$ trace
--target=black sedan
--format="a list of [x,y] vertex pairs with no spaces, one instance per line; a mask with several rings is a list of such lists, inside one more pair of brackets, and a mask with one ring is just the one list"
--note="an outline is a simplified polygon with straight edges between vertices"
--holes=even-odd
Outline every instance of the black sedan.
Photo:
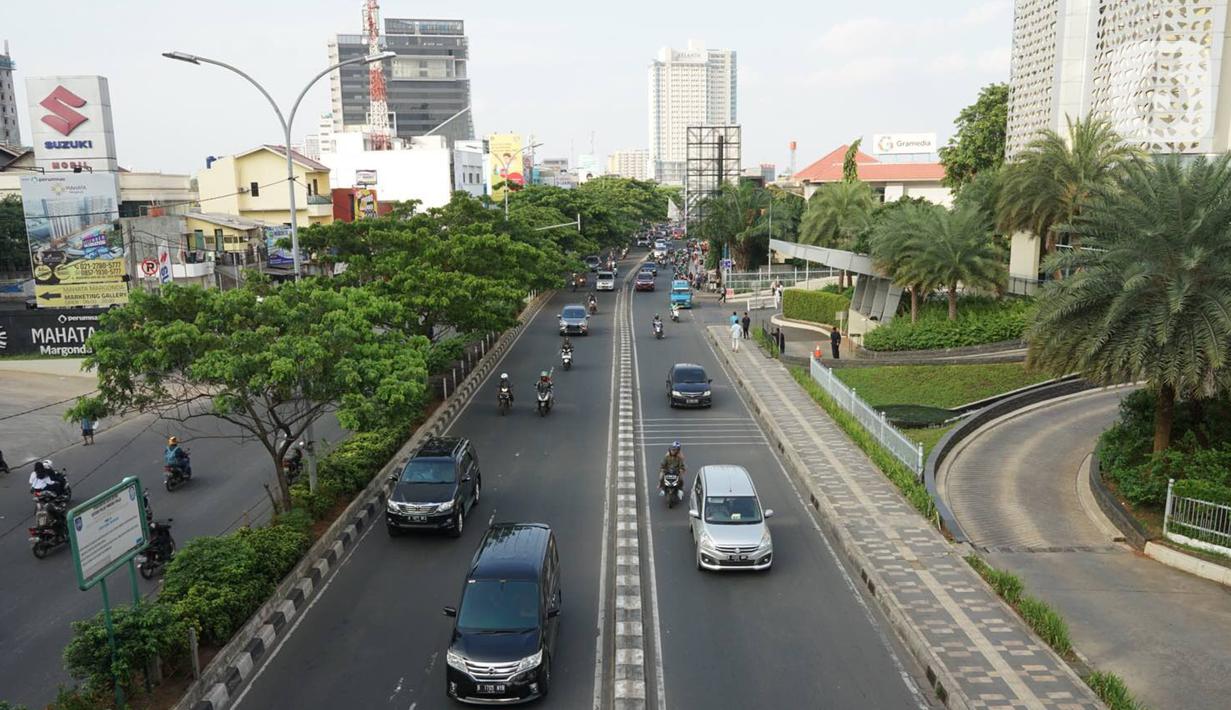
[[669,371],[666,382],[667,396],[671,407],[683,406],[690,407],[712,407],[712,394],[711,387],[712,379],[708,377],[703,367],[697,364],[685,363],[676,363]]

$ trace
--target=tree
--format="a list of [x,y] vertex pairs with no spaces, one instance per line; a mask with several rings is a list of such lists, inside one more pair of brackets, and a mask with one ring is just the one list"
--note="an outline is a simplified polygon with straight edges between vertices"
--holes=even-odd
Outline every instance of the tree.
[[0,199],[0,272],[27,272],[31,269],[30,251],[27,239],[22,202],[18,196],[10,195]]
[[1178,156],[1154,162],[1143,159],[1128,162],[1113,191],[1099,194],[1066,228],[1083,247],[1058,253],[1048,259],[1046,269],[1072,271],[1068,278],[1047,284],[1040,295],[1037,315],[1028,331],[1030,364],[1055,373],[1079,372],[1099,385],[1148,380],[1156,398],[1153,449],[1157,453],[1169,447],[1176,398],[1201,399],[1213,396],[1231,382],[1228,352],[1231,348],[1231,160],[1225,153],[1214,161],[1198,158],[1186,165]]
[[921,282],[945,287],[948,299],[948,316],[951,321],[957,319],[958,287],[1003,289],[1007,273],[1004,249],[993,237],[991,223],[982,211],[970,205],[949,210],[930,210],[923,226],[928,230],[923,237],[923,246],[910,268],[910,273],[917,275]]
[[1006,83],[993,83],[981,89],[975,103],[962,109],[955,122],[955,132],[947,144],[939,150],[940,161],[945,168],[944,184],[957,191],[982,172],[995,169],[1004,163],[1006,136],[1009,89]]
[[703,216],[697,226],[697,233],[716,247],[710,250],[716,259],[725,245],[728,249],[740,269],[747,269],[755,252],[754,239],[765,234],[761,227],[763,215],[761,211],[768,207],[771,194],[751,181],[740,181],[738,185],[724,183],[716,193],[706,198],[701,210]]
[[1053,253],[1059,241],[1057,225],[1072,223],[1082,208],[1095,194],[1112,188],[1126,164],[1140,154],[1135,149],[1125,146],[1108,121],[1091,115],[1079,121],[1068,120],[1068,140],[1050,129],[1031,142],[1016,160],[1006,166],[997,204],[997,218],[1003,234],[1027,230],[1041,237],[1045,254]]
[[857,155],[861,144],[862,138],[852,141],[844,155],[843,162],[843,182],[859,182],[857,162]]
[[944,209],[922,200],[889,202],[878,212],[870,239],[870,250],[875,265],[882,270],[898,285],[911,290],[911,323],[917,323],[920,297],[937,286],[934,275],[922,270],[922,255],[928,247],[937,218],[936,212]]
[[[823,186],[810,198],[801,220],[799,234],[799,243],[836,249],[857,250],[862,247],[872,224],[872,217],[877,205],[877,200],[870,187],[865,183],[857,181],[851,182],[844,181]],[[845,271],[839,275],[839,285],[845,287]]]
[[362,288],[325,289],[313,280],[277,285],[258,279],[242,288],[224,291],[166,285],[160,295],[134,290],[127,306],[105,313],[89,343],[94,353],[86,358],[86,367],[98,369],[98,394],[80,399],[65,419],[73,420],[100,407],[108,413],[149,412],[169,421],[186,422],[199,418],[217,418],[233,424],[265,446],[276,473],[277,491],[269,491],[277,512],[290,508],[289,488],[282,462],[288,450],[312,422],[333,411],[343,426],[356,431],[407,421],[422,408],[426,385],[426,338],[408,336],[394,325],[405,320],[398,303]]

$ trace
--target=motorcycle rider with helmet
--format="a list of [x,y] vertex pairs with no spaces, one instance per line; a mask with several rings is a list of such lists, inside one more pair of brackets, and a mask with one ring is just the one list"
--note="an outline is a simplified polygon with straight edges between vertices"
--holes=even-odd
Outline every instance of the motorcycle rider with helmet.
[[561,354],[562,356],[566,353],[572,354],[574,347],[569,337],[566,335],[561,345]]
[[498,388],[498,394],[507,394],[510,406],[513,402],[514,398],[511,382],[507,373],[502,372],[499,379]]
[[684,478],[686,471],[686,467],[685,460],[682,454],[680,441],[676,440],[671,445],[667,453],[660,464],[659,479],[659,488],[660,492],[665,490],[664,482],[665,476],[668,472],[673,472],[680,476],[680,490],[684,490],[685,486]]
[[164,452],[164,465],[168,466],[175,470],[187,479],[191,474],[191,470],[188,453],[179,446],[179,440],[175,435],[168,438],[167,446]]
[[66,489],[66,478],[55,469],[53,463],[50,459],[35,462],[34,469],[29,480],[31,492],[44,492],[56,496],[64,496]]

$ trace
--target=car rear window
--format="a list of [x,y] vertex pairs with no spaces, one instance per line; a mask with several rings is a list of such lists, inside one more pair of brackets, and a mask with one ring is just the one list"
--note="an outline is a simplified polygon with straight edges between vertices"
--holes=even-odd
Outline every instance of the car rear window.
[[538,627],[539,617],[539,585],[535,581],[513,580],[482,579],[468,581],[458,613],[457,627],[469,631],[506,632],[530,630]]
[[597,278],[602,279],[612,279],[613,277],[611,272],[602,271],[604,272],[598,272]]
[[654,280],[653,274],[647,271],[643,271],[638,274],[638,279],[644,281],[650,281]]
[[707,379],[704,369],[698,368],[677,368],[675,371],[674,381],[677,383],[688,384],[695,384],[704,383]]

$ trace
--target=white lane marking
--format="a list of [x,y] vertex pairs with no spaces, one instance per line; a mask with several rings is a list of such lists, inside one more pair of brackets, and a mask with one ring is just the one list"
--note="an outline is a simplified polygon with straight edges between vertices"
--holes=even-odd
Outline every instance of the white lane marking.
[[398,678],[398,680],[393,692],[389,697],[387,702],[391,703],[394,699],[401,691],[403,687],[404,681],[404,676]]
[[[651,489],[656,492],[657,486],[652,489],[650,485],[650,471],[647,465],[643,431],[639,447],[641,466],[643,474],[641,478],[645,485],[644,508],[648,561],[650,608],[653,618],[652,637],[655,666],[655,693],[659,710],[666,710],[665,679],[660,626],[661,624],[657,596],[656,567],[654,557],[653,530],[652,518],[649,507],[651,500],[658,496],[651,496]],[[631,329],[628,336],[631,343],[633,386],[636,392],[637,421],[645,421],[643,412],[636,339],[631,337]],[[629,302],[627,318],[631,321],[633,305]]]
[[[281,650],[287,640],[291,638],[302,622],[338,576],[343,566],[347,564],[355,552],[371,532],[379,526],[370,521],[368,528],[360,537],[341,561],[302,612],[297,613],[295,620],[285,635],[280,639],[268,658],[264,659],[256,672],[231,707],[238,708],[248,693]],[[545,299],[530,316],[522,330],[518,332],[484,379],[472,393],[454,419],[455,424],[489,379],[499,368],[500,363],[507,357],[521,338],[531,327],[534,321],[542,311],[546,301]],[[452,424],[447,431],[452,429]]]
[[[602,710],[605,638],[604,629],[607,612],[606,600],[607,562],[608,557],[607,550],[610,531],[610,498],[614,474],[613,459],[616,418],[615,414],[616,402],[617,368],[613,366],[611,371],[608,442],[606,458],[603,509],[603,522],[600,553],[600,583],[598,591],[598,609],[596,643],[596,657],[593,692],[593,710]],[[614,365],[618,357],[617,338],[612,338],[612,360]]]
[[[786,470],[785,465],[775,446],[769,446],[767,441],[767,447],[777,463],[779,472],[787,482],[800,504],[807,514],[808,519],[825,548],[834,565],[839,571],[845,584],[863,611],[865,617],[874,630],[889,654],[892,662],[920,710],[929,710],[932,706],[928,704],[913,677],[907,670],[898,655],[892,642],[875,616],[874,612],[864,599],[862,588],[854,582],[816,518],[818,514],[805,500],[800,490],[793,479]],[[704,341],[713,354],[715,360],[729,380],[733,383],[732,388],[736,393],[746,411],[752,411],[741,389],[734,385],[735,377],[715,350],[711,341],[706,337]]]

